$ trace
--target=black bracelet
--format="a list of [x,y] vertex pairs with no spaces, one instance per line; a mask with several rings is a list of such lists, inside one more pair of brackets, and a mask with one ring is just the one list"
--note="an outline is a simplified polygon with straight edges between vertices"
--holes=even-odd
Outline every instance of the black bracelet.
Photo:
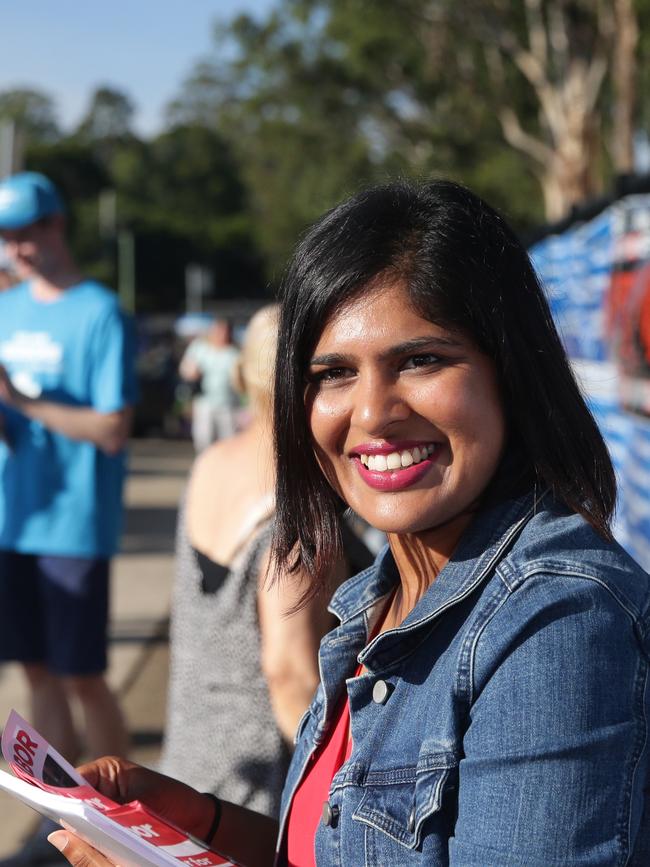
[[215,810],[214,817],[210,827],[204,839],[209,845],[211,844],[220,824],[222,809],[222,802],[217,796],[210,792],[203,792],[204,796],[208,797],[214,804]]

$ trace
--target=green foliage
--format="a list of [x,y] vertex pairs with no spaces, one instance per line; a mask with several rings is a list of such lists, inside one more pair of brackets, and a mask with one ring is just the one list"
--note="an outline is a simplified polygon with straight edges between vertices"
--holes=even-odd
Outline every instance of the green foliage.
[[135,138],[131,128],[135,107],[128,95],[121,91],[107,86],[96,88],[91,96],[87,110],[72,137],[76,140],[92,148],[100,162],[110,169],[113,160],[123,144],[127,143]]
[[131,125],[134,112],[134,106],[130,98],[123,92],[107,86],[103,86],[96,89],[91,97],[88,109],[77,130],[77,136],[84,140],[94,142],[106,140],[117,140],[131,136]]
[[[468,184],[501,209],[523,232],[543,220],[541,188],[531,162],[505,144],[499,114],[508,105],[527,134],[543,139],[547,132],[534,89],[508,57],[508,46],[528,44],[527,15],[533,7],[520,0],[292,0],[279,0],[265,19],[242,15],[214,29],[212,51],[198,61],[168,110],[167,130],[148,142],[132,134],[133,103],[128,95],[107,85],[91,94],[87,113],[73,135],[61,137],[51,100],[35,91],[0,92],[0,116],[16,116],[29,131],[28,166],[46,171],[60,184],[71,204],[71,227],[75,251],[86,269],[115,283],[115,237],[100,238],[97,201],[103,190],[115,190],[117,221],[115,231],[128,228],[135,236],[139,309],[179,309],[182,305],[185,267],[193,262],[213,269],[218,296],[262,293],[268,282],[275,283],[300,232],[326,209],[363,185],[401,176],[416,178],[447,176]],[[588,57],[593,49],[595,0],[568,0],[562,7],[570,15],[571,49]],[[650,57],[650,0],[636,0],[641,35],[639,52],[641,59]],[[640,63],[639,118],[645,129],[650,123],[646,94],[650,64]],[[595,109],[607,124],[614,93],[606,87]],[[603,178],[610,169],[604,148],[596,166]],[[540,0],[543,17],[555,0]],[[550,73],[562,77],[559,59]]]
[[[537,220],[541,211],[540,191],[521,157],[507,158],[493,105],[488,98],[489,86],[483,53],[476,43],[460,37],[454,4],[416,0],[286,0],[263,22],[243,15],[216,31],[213,55],[201,61],[170,108],[170,117],[208,124],[225,136],[238,156],[253,205],[257,239],[276,277],[301,230],[323,211],[360,186],[394,177],[450,176],[470,183],[499,203],[505,202],[523,227]],[[534,117],[533,105],[523,87],[508,83],[521,111]]]
[[[148,143],[133,140],[120,148],[113,161],[113,181],[118,193],[118,212],[121,222],[134,231],[138,240],[137,256],[139,285],[153,307],[163,297],[172,308],[181,307],[185,266],[192,261],[213,269],[218,296],[227,297],[241,293],[256,295],[264,290],[264,279],[254,245],[245,189],[229,147],[215,131],[196,125],[178,125]],[[149,253],[156,245],[159,241],[157,254]]]
[[24,88],[4,91],[0,92],[0,120],[6,120],[13,121],[21,134],[30,142],[43,142],[51,143],[57,140],[60,134],[53,100],[46,94],[36,90]]
[[33,144],[27,149],[25,160],[27,169],[44,172],[59,186],[67,201],[75,201],[95,196],[111,182],[106,168],[97,158],[91,147],[68,137],[53,144]]
[[[247,193],[229,145],[215,131],[199,125],[176,126],[149,142],[139,140],[122,127],[95,122],[91,112],[73,134],[52,144],[32,144],[26,151],[25,168],[45,173],[59,186],[66,201],[69,235],[73,252],[85,272],[116,287],[117,279],[117,234],[125,229],[134,233],[138,311],[183,309],[185,270],[189,263],[199,263],[213,270],[217,297],[254,296],[266,292],[262,260],[256,249]],[[99,219],[99,199],[108,191],[114,191],[117,221],[108,236],[102,234]],[[97,93],[92,104],[99,105]]]

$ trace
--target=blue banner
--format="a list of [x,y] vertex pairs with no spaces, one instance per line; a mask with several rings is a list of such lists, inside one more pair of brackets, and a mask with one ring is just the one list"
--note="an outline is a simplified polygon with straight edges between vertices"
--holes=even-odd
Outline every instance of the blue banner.
[[560,234],[551,235],[530,248],[531,257],[546,289],[553,314],[584,393],[608,444],[619,482],[619,498],[614,529],[617,539],[646,569],[650,570],[650,366],[650,325],[650,278],[650,196],[636,195],[617,201],[591,221],[575,225]]

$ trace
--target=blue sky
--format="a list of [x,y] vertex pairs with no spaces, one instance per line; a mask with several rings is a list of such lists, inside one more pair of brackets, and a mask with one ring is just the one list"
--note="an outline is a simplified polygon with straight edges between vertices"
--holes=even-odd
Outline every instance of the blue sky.
[[26,86],[43,91],[53,98],[61,125],[68,129],[79,121],[96,86],[108,84],[127,92],[136,105],[135,128],[142,135],[154,134],[162,126],[164,105],[174,96],[196,60],[210,50],[212,25],[215,20],[226,20],[241,11],[263,16],[274,4],[274,0],[102,0],[22,0],[3,3],[0,18],[3,37],[0,65],[0,90]]

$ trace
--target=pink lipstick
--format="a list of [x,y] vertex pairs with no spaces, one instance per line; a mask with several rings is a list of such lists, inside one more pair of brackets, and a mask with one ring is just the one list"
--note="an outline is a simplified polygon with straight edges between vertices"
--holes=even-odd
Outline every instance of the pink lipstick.
[[442,449],[442,444],[434,444],[434,449],[428,456],[408,466],[398,467],[394,469],[378,470],[372,469],[362,463],[360,455],[386,455],[412,448],[416,446],[423,448],[419,443],[393,443],[384,445],[370,444],[365,444],[356,448],[352,458],[359,474],[365,483],[373,489],[387,492],[403,490],[417,483],[428,471],[437,459]]

